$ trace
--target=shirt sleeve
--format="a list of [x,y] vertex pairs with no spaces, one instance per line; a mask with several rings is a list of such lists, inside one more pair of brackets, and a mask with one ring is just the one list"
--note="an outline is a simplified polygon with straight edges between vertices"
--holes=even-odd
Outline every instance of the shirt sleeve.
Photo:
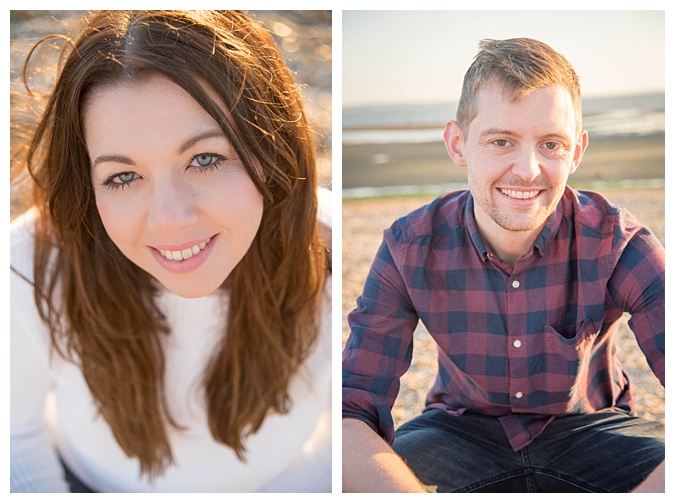
[[400,378],[409,368],[412,356],[413,332],[419,320],[408,294],[400,270],[393,257],[386,235],[385,239],[377,254],[365,283],[363,293],[357,300],[357,307],[348,317],[351,332],[343,351],[343,418],[355,418],[363,421],[391,444],[394,438],[394,427],[391,410],[400,388]]
[[639,346],[643,352],[650,367],[657,378],[665,387],[665,251],[654,235],[645,228],[639,228],[630,238],[623,249],[609,284],[610,292],[618,306],[631,315],[629,325],[635,335]]
[[49,438],[44,419],[45,400],[51,387],[51,381],[48,367],[49,349],[39,345],[36,331],[40,330],[41,325],[33,299],[33,287],[26,280],[15,273],[10,272],[10,285],[11,308],[10,313],[10,492],[69,492],[62,467],[58,459],[55,448]]

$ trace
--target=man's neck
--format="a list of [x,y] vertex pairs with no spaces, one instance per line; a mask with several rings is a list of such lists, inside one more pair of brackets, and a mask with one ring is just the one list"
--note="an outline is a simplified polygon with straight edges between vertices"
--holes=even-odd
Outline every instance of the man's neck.
[[511,231],[500,226],[491,219],[483,215],[476,215],[476,221],[479,233],[487,246],[502,260],[508,263],[513,267],[519,258],[527,253],[541,231],[542,227],[527,231]]

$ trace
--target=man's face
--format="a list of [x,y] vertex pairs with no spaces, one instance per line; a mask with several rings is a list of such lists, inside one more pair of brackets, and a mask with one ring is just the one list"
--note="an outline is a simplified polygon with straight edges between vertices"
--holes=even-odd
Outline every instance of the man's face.
[[479,227],[489,241],[491,232],[539,231],[555,209],[562,196],[569,176],[576,170],[587,144],[587,135],[585,131],[577,138],[574,108],[569,92],[561,86],[540,88],[515,102],[504,96],[499,85],[488,85],[479,92],[477,114],[466,131],[462,132],[455,123],[450,123],[445,134],[446,146],[456,164],[467,167],[469,187],[475,201],[474,210]]

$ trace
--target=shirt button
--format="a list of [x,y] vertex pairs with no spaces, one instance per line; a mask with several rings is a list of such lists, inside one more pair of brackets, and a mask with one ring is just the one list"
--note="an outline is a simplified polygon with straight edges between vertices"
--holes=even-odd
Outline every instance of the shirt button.
[[521,341],[519,340],[515,340],[513,344],[514,346],[514,347],[518,348],[521,347]]
[[512,284],[513,288],[515,288],[515,289],[519,288],[520,284],[521,283],[517,280],[514,280]]
[[522,398],[523,394],[522,392],[516,392],[515,395],[516,398]]

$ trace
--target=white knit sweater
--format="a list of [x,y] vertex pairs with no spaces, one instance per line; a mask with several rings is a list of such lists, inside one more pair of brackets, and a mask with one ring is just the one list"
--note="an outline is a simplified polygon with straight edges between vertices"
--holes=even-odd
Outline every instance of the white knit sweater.
[[[326,286],[319,344],[291,385],[292,409],[288,414],[268,416],[258,433],[246,439],[247,463],[241,463],[231,449],[214,441],[210,433],[200,392],[200,379],[221,335],[227,314],[227,299],[218,293],[197,299],[186,299],[164,290],[157,303],[170,324],[171,332],[166,350],[166,387],[171,414],[184,430],[167,429],[175,463],[161,477],[153,481],[140,477],[138,460],[128,458],[118,446],[107,423],[97,414],[91,394],[78,367],[51,353],[48,329],[37,314],[31,284],[11,271],[10,287],[11,385],[10,427],[11,431],[11,492],[68,492],[58,455],[82,481],[98,492],[277,492],[330,491],[331,477],[331,343],[330,280]],[[13,222],[11,228],[11,265],[29,280],[33,275],[32,215],[28,213]]]

